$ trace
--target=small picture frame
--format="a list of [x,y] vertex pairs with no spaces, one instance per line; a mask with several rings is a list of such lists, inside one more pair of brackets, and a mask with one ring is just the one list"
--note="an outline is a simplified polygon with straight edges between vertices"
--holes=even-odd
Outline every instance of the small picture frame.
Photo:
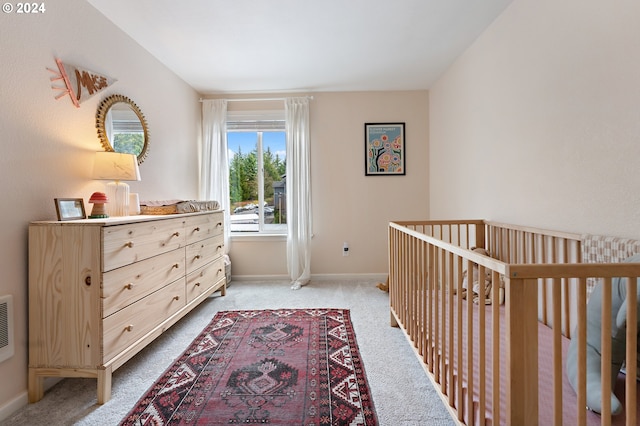
[[405,123],[365,123],[365,176],[378,175],[406,175],[405,159],[406,155],[405,146]]
[[57,216],[59,221],[85,219],[86,217],[84,205],[84,202],[82,198],[54,198],[55,203]]

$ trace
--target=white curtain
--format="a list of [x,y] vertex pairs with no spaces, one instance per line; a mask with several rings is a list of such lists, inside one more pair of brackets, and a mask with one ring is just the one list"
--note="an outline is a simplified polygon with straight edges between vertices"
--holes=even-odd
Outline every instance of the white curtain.
[[200,177],[200,200],[214,200],[219,202],[221,207],[224,211],[224,242],[225,252],[229,253],[230,216],[229,207],[229,166],[226,132],[227,100],[204,100],[202,104],[203,130],[201,152]]
[[286,98],[285,103],[287,159],[286,160],[286,176],[287,194],[286,198],[287,216],[287,262],[288,272],[292,281],[291,288],[298,289],[309,282],[311,275],[310,268],[311,258],[310,247],[312,232],[310,161],[309,112],[309,98]]

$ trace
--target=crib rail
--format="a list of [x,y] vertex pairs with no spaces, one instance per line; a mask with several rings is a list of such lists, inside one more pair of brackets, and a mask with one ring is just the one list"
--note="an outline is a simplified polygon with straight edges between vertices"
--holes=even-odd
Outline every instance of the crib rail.
[[[610,288],[613,277],[627,277],[627,294],[637,294],[636,281],[640,274],[640,264],[579,264],[580,240],[576,234],[553,232],[477,220],[467,221],[436,221],[392,222],[389,226],[389,275],[391,323],[401,327],[429,375],[460,422],[464,424],[500,424],[519,425],[540,424],[539,396],[538,321],[545,323],[552,329],[553,364],[550,368],[553,386],[553,424],[562,424],[566,403],[563,399],[563,370],[562,341],[575,327],[580,350],[578,354],[578,389],[575,406],[571,408],[579,425],[587,425],[586,400],[586,278],[602,278],[604,285]],[[475,267],[479,277],[489,272],[493,283],[504,282],[505,304],[500,306],[499,291],[492,291],[490,306],[476,310],[471,297],[462,298],[463,274]],[[634,378],[637,373],[637,304],[629,303],[627,314],[627,375]],[[604,301],[602,342],[603,364],[610,363],[611,349],[611,299]],[[624,424],[635,426],[637,397],[635,380],[626,380],[626,407],[635,407],[625,412]],[[611,424],[611,407],[604,403],[601,424]],[[611,393],[611,382],[603,369],[603,394]],[[490,252],[491,258],[471,251],[471,247],[484,247]]]

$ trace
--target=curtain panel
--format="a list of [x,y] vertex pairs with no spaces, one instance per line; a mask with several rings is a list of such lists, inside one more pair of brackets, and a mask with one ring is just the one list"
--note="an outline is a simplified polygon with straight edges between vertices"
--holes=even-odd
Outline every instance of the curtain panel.
[[309,98],[285,98],[286,136],[287,155],[286,168],[287,195],[286,199],[287,211],[287,265],[292,289],[298,289],[310,281],[311,273],[311,253],[310,247],[312,232],[311,192],[310,163],[309,110]]
[[200,154],[200,200],[214,200],[219,202],[221,207],[224,211],[224,245],[225,253],[229,252],[230,243],[229,238],[230,233],[229,176],[229,167],[226,131],[227,109],[227,101],[222,99],[202,100],[203,131]]

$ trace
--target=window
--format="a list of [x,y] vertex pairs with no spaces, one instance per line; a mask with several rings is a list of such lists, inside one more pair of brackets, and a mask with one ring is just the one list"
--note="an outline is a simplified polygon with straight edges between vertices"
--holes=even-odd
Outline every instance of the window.
[[239,121],[227,120],[227,142],[229,151],[230,231],[234,233],[286,233],[286,134],[284,128],[284,120],[250,121]]
[[110,108],[109,112],[111,123],[111,132],[108,137],[115,151],[121,153],[130,153],[138,155],[143,151],[144,143],[144,129],[139,118],[133,110],[126,104],[119,102]]

